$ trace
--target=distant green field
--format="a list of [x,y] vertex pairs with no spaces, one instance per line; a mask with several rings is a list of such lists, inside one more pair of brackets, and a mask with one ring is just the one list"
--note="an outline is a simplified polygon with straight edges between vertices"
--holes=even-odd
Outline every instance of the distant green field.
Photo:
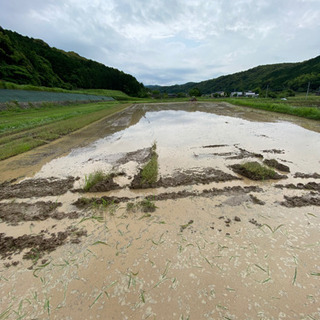
[[89,124],[120,111],[129,106],[115,101],[103,102],[75,105],[63,106],[50,105],[39,108],[34,108],[22,109],[18,107],[4,111],[0,111],[0,160],[5,159],[32,149],[36,147],[47,143],[81,128]]

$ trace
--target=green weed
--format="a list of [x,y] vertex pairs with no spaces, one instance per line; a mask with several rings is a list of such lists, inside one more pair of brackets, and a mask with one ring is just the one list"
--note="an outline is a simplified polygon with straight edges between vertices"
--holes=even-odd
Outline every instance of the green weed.
[[104,180],[107,180],[110,176],[109,174],[105,174],[102,170],[98,170],[94,172],[89,174],[90,175],[85,175],[85,183],[83,189],[83,190],[87,192],[91,190],[90,189],[98,183]]
[[151,159],[148,162],[142,169],[141,174],[142,180],[142,184],[152,184],[156,182],[158,177],[158,156],[156,152],[156,143],[154,143],[152,147],[151,155]]

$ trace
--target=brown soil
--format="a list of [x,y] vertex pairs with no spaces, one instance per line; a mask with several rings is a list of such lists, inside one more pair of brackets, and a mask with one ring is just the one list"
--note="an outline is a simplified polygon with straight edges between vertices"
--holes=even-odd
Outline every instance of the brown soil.
[[290,172],[290,168],[287,166],[280,163],[277,160],[273,159],[268,160],[266,159],[262,162],[266,165],[272,168],[274,168],[280,171],[286,172],[288,173]]
[[14,181],[9,182],[5,182],[0,185],[0,200],[4,199],[17,198],[26,198],[46,196],[55,196],[65,194],[68,190],[72,189],[73,185],[77,178],[69,177],[65,179],[48,178],[50,179],[33,179],[25,180],[19,183],[14,183]]

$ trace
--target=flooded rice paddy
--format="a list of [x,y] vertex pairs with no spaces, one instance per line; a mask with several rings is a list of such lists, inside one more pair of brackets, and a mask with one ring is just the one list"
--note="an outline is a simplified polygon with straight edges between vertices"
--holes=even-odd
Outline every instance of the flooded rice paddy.
[[[26,154],[1,162],[0,209],[1,228],[0,241],[0,319],[320,319],[320,123],[313,121],[218,103],[183,103],[179,104],[146,104],[134,105],[122,112],[48,146],[41,147]],[[236,172],[234,166],[248,162],[262,163],[267,160],[275,160],[284,167],[277,171],[280,178],[276,180],[252,180]],[[155,142],[157,147],[159,170],[157,182],[147,187],[138,188],[133,183],[141,168],[150,158],[151,147]],[[93,191],[85,193],[83,189],[85,177],[97,170],[114,173],[110,181],[103,183]]]

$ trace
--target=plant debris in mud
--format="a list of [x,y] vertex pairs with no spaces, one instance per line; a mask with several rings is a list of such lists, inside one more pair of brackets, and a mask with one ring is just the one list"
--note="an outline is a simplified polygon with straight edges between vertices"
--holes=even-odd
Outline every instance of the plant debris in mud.
[[320,206],[320,197],[318,194],[314,195],[313,193],[309,193],[311,194],[300,196],[295,196],[291,197],[287,196],[284,196],[285,200],[285,201],[279,203],[283,206],[290,208],[296,207],[313,206]]
[[257,162],[248,162],[241,164],[237,164],[230,166],[233,170],[235,172],[250,179],[255,180],[282,179],[287,178],[286,176],[282,175],[280,175],[273,170],[269,168],[264,166]]
[[54,178],[42,179],[31,179],[25,180],[19,183],[14,183],[14,181],[9,182],[5,182],[0,185],[0,200],[4,199],[17,198],[29,198],[34,197],[55,196],[65,194],[69,190],[73,188],[73,183],[79,178],[70,177],[65,178],[67,179],[58,179]]
[[153,200],[149,199],[150,198],[146,198],[141,201],[137,202],[128,202],[127,205],[126,210],[127,208],[127,212],[134,212],[141,211],[145,213],[150,213],[155,211],[157,207],[156,206]]
[[119,185],[113,181],[114,177],[124,174],[122,173],[111,173],[107,174],[102,171],[101,169],[90,174],[85,176],[85,183],[83,189],[86,192],[103,192],[122,188]]
[[87,198],[83,197],[79,198],[74,202],[72,204],[81,209],[83,208],[94,207],[94,208],[98,207],[102,207],[106,208],[111,205],[114,204],[118,204],[122,202],[127,202],[131,200],[131,198],[125,197],[110,197],[104,196],[100,198]]
[[61,246],[66,243],[68,238],[71,237],[70,242],[75,243],[79,243],[79,238],[87,235],[87,232],[83,230],[79,230],[73,227],[69,227],[66,231],[55,233],[51,233],[49,238],[44,230],[38,235],[25,235],[15,238],[11,236],[7,236],[3,233],[0,234],[0,255],[2,259],[9,258],[14,254],[20,254],[24,249],[31,249],[23,254],[23,259],[28,259],[32,260],[36,263],[38,259],[45,255],[47,253],[54,251],[57,247]]
[[194,221],[192,220],[190,220],[187,224],[183,225],[180,226],[180,232],[182,232],[187,228],[192,225]]
[[281,171],[289,173],[290,172],[290,168],[287,166],[278,162],[278,161],[274,159],[271,159],[269,160],[266,159],[262,162],[266,165],[270,167],[278,170]]

